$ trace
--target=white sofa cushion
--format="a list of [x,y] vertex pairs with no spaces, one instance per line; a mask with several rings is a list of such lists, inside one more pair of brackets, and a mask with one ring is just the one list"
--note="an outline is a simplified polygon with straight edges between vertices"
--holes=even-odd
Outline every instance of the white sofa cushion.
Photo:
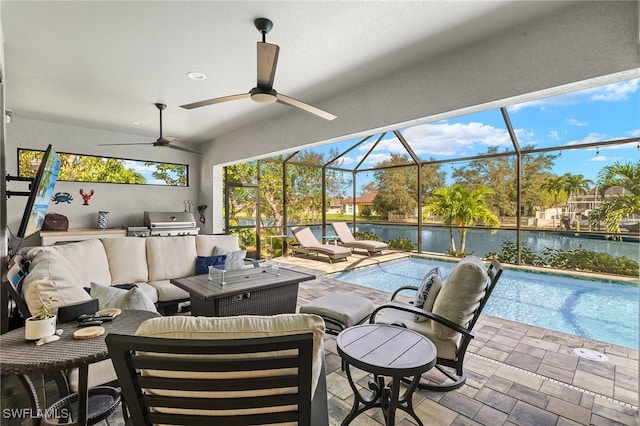
[[102,239],[102,243],[104,247],[107,257],[112,279],[110,284],[124,284],[148,281],[148,270],[146,250],[146,244],[143,238],[137,237],[125,237],[123,238],[114,238]]
[[195,236],[183,236],[181,237],[157,237],[145,238],[147,253],[147,261],[149,269],[149,281],[156,281],[195,275],[195,263],[197,256],[195,240]]
[[[435,301],[432,312],[462,326],[466,326],[484,296],[488,283],[488,277],[486,268],[480,259],[474,256],[468,256],[459,261],[451,273],[446,279]],[[440,339],[450,339],[455,337],[458,333],[451,329],[432,320],[433,330]]]
[[24,280],[23,287],[24,299],[32,315],[39,310],[43,300],[52,297],[57,300],[51,304],[56,312],[59,306],[90,300],[90,296],[83,288],[83,282],[74,265],[56,250],[38,250],[29,252],[27,256],[31,261],[29,273]]
[[73,265],[81,280],[81,287],[88,287],[90,282],[111,283],[112,279],[106,252],[100,239],[91,239],[70,244],[58,245],[52,247],[61,254]]
[[151,281],[147,284],[154,288],[156,292],[158,302],[174,301],[182,300],[190,298],[190,294],[186,291],[172,284],[171,284],[169,280],[161,280],[157,281]]
[[210,256],[215,254],[213,252],[215,247],[219,247],[224,250],[232,252],[240,250],[238,240],[235,235],[209,235],[203,234],[201,235],[196,235],[196,248],[198,256]]

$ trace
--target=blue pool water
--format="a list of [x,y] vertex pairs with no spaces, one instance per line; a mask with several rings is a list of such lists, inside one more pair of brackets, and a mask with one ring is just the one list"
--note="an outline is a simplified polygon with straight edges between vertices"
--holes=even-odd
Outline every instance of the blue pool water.
[[[581,279],[562,275],[547,274],[505,269],[483,312],[489,315],[631,348],[638,349],[639,305],[640,296],[638,287],[619,283]],[[442,274],[446,277],[451,271],[456,263],[420,258],[409,258],[401,260],[386,262],[373,266],[361,268],[332,275],[331,278],[385,291],[392,292],[402,285],[418,285],[427,271],[436,266],[441,267]]]

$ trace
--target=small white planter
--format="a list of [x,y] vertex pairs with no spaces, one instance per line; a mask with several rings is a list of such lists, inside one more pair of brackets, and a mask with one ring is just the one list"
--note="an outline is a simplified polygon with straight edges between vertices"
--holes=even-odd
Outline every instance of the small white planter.
[[54,335],[56,331],[56,323],[57,317],[53,315],[53,317],[42,320],[35,319],[35,317],[30,317],[26,319],[25,324],[25,340],[38,340],[42,338]]

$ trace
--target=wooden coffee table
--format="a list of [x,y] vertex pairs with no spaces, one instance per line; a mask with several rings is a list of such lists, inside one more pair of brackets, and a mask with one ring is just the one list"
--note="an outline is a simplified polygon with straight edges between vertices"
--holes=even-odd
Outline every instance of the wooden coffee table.
[[[346,365],[345,370],[354,394],[354,400],[352,410],[342,423],[343,426],[347,425],[357,416],[368,409],[378,407],[382,408],[387,425],[395,425],[395,410],[399,408],[406,412],[416,420],[419,425],[424,425],[413,410],[412,399],[413,393],[421,379],[421,375],[435,365],[437,352],[434,344],[424,336],[406,328],[385,324],[366,324],[348,328],[340,333],[337,338],[337,349]],[[374,392],[369,396],[362,396],[354,382],[350,370],[352,366],[373,374],[373,379],[369,383],[369,388]],[[400,396],[400,384],[404,377],[412,377],[408,389]],[[385,384],[385,376],[393,378],[390,383]]]
[[316,276],[283,268],[275,270],[268,266],[264,267],[225,271],[224,285],[220,274],[210,281],[207,274],[169,280],[175,285],[187,291],[190,295],[192,315],[201,316],[269,315],[284,313],[295,313],[297,303],[298,283],[315,279]]

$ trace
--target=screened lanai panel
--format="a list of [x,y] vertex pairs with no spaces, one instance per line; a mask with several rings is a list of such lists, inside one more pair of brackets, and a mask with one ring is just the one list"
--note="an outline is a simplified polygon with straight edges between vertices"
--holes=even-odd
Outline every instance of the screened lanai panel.
[[632,138],[640,136],[640,116],[637,109],[640,104],[640,78],[580,91],[509,106],[508,111],[512,124],[530,136],[530,140],[538,148],[544,148],[560,146],[570,146],[609,140]]
[[[261,225],[266,228],[275,227],[281,227],[283,223],[283,187],[282,183],[283,173],[283,166],[282,162],[278,162],[263,160],[260,163],[260,217]],[[282,234],[282,230],[279,231],[275,230],[272,233]]]
[[255,185],[257,182],[257,161],[250,161],[252,162],[239,163],[226,167],[226,180],[228,184],[251,185]]
[[[506,150],[515,151],[503,118],[499,108],[419,125],[401,129],[401,133],[421,161],[427,161],[431,159],[440,160],[477,156],[485,153],[489,147],[498,147],[501,151]],[[517,138],[526,142],[528,136],[520,129],[516,129]]]
[[304,166],[293,164],[286,166],[287,184],[287,218],[288,224],[308,224],[321,223],[322,219],[322,171],[320,167]]

